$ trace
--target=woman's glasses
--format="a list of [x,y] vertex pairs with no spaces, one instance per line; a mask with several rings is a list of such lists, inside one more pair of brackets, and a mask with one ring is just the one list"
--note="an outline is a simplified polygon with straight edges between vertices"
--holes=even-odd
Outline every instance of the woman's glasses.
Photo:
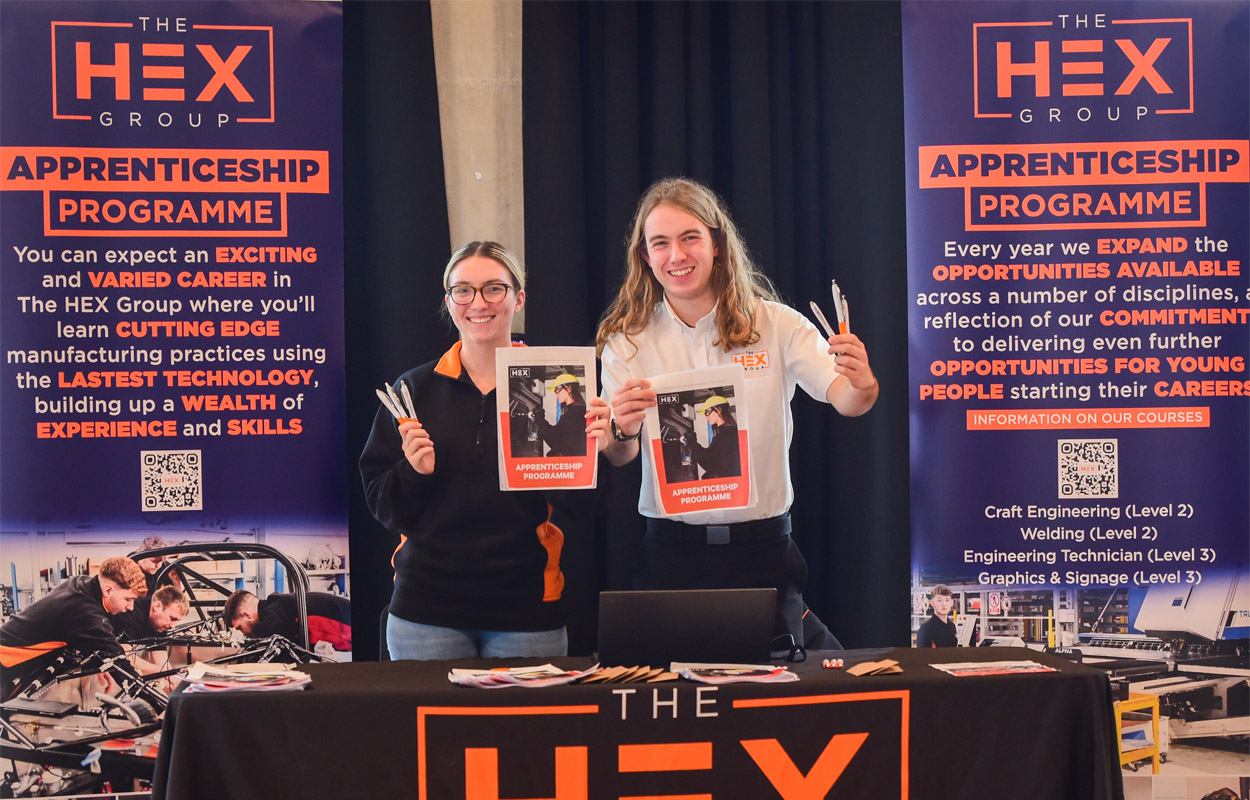
[[463,284],[457,284],[447,289],[447,294],[456,305],[466,305],[472,303],[479,291],[485,301],[492,304],[499,303],[505,299],[511,286],[504,283],[489,283],[479,287]]

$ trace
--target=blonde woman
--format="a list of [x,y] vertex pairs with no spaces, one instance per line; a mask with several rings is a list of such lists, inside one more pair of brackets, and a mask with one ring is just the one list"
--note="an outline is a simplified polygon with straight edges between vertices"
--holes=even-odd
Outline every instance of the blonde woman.
[[[406,372],[395,384],[408,387],[417,416],[398,425],[387,410],[380,408],[359,464],[370,510],[385,527],[400,534],[401,543],[394,556],[395,585],[390,604],[386,639],[391,658],[431,660],[479,657],[559,656],[567,653],[567,636],[559,603],[564,581],[559,563],[564,534],[550,521],[549,499],[559,503],[559,492],[500,492],[497,469],[495,358],[497,349],[511,346],[512,319],[525,303],[524,273],[517,259],[502,245],[490,241],[466,243],[453,254],[443,273],[444,309],[461,337],[441,358]],[[601,449],[609,442],[607,404],[595,397],[584,411],[584,435]]]

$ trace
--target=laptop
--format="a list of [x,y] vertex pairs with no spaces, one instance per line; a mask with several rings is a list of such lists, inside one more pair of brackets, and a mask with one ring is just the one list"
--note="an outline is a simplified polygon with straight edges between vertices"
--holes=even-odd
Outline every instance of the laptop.
[[746,589],[607,591],[600,593],[598,640],[598,661],[605,666],[647,666],[667,668],[672,661],[693,662],[768,664],[778,594],[774,588]]

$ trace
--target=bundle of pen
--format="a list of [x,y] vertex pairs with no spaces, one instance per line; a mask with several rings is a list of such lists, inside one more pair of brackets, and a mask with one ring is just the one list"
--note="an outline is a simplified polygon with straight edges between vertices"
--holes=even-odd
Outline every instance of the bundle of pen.
[[[840,290],[835,280],[831,280],[831,291],[838,324],[838,333],[843,334],[849,332],[849,305]],[[811,309],[821,324],[828,337],[834,336],[834,330],[815,301],[810,301]]]
[[392,386],[387,385],[382,389],[375,390],[382,404],[395,418],[399,423],[417,419],[411,395],[406,383],[400,382],[400,388],[402,395],[402,402]]

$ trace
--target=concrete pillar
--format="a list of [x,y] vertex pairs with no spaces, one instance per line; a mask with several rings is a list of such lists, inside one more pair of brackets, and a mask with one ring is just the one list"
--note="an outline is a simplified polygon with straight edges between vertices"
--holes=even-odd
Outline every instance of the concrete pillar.
[[[522,153],[521,26],[522,4],[519,0],[431,0],[431,11],[451,243],[453,247],[477,239],[493,239],[505,245],[524,263],[524,222]],[[523,330],[523,316],[518,316],[515,327]]]

